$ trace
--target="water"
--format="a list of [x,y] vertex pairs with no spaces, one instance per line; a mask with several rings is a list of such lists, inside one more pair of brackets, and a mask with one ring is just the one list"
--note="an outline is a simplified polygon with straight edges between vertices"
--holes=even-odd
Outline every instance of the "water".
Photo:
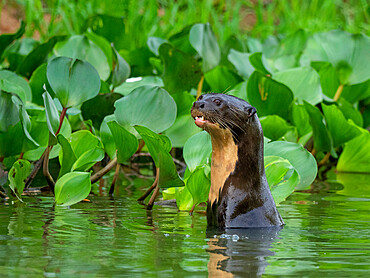
[[185,212],[179,212],[173,207],[155,206],[151,214],[134,200],[142,193],[137,188],[122,192],[120,197],[112,199],[105,197],[92,197],[90,203],[81,203],[69,208],[53,208],[53,198],[40,196],[24,197],[26,204],[0,204],[0,277],[186,277],[288,277],[370,277],[370,218],[369,214],[370,202],[370,176],[355,176],[343,175],[338,178],[345,186],[335,183],[326,183],[316,187],[315,193],[295,193],[278,208],[287,226],[280,230],[267,229],[216,231],[207,230],[204,209],[200,209],[192,216]]

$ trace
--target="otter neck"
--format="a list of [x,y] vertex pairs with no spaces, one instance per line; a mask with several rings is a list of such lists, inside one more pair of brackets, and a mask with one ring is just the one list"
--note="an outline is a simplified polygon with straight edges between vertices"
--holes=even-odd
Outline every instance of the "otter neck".
[[229,129],[216,129],[209,132],[211,136],[212,148],[211,178],[211,186],[209,194],[209,200],[210,204],[212,204],[219,199],[220,192],[221,192],[226,180],[229,176],[235,169],[236,163],[238,159],[238,147],[235,143],[233,139],[232,134]]

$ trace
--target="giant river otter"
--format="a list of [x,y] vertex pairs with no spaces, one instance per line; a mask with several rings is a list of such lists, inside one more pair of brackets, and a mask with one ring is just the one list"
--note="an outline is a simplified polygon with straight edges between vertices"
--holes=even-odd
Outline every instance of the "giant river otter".
[[191,115],[195,120],[195,124],[205,130],[211,135],[212,149],[211,182],[207,208],[207,220],[209,226],[217,226],[221,228],[240,228],[280,226],[284,224],[273,199],[267,181],[264,168],[263,143],[263,132],[255,108],[245,101],[234,96],[211,93],[200,96],[191,109]]

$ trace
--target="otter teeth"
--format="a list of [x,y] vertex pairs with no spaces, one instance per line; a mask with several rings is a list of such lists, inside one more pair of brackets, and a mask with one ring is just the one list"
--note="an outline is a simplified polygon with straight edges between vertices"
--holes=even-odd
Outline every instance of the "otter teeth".
[[204,121],[204,117],[202,116],[196,116],[195,119],[196,121],[198,119]]

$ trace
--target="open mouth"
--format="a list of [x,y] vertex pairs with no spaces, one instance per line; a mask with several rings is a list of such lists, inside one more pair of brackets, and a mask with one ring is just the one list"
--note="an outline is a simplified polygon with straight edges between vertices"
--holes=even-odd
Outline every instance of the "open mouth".
[[195,118],[194,116],[195,124],[199,127],[201,127],[208,122],[208,121],[204,119],[204,116],[196,116]]

